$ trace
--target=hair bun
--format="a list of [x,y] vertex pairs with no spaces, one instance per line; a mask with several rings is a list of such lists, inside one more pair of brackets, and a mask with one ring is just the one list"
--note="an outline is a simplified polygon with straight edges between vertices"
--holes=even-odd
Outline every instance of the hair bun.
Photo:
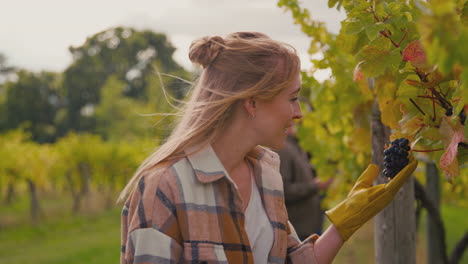
[[204,68],[205,68],[213,62],[219,54],[225,47],[225,43],[222,37],[216,36],[211,37],[204,37],[199,39],[192,42],[189,49],[189,57],[192,62],[199,64]]

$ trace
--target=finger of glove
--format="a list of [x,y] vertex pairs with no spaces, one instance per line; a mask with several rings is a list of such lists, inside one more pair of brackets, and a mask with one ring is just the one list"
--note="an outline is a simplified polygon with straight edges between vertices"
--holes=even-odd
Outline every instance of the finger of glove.
[[364,188],[368,188],[372,186],[373,182],[379,173],[379,166],[378,166],[374,164],[370,164],[357,180],[353,188],[350,192],[348,196],[355,192],[356,191]]
[[390,182],[386,184],[386,190],[392,193],[396,193],[407,180],[414,171],[416,168],[418,163],[415,159],[410,156],[410,163],[401,170]]

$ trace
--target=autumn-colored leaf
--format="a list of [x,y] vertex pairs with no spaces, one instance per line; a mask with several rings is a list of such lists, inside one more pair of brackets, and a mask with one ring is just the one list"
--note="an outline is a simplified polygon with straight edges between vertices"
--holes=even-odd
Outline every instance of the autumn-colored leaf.
[[358,82],[364,79],[365,77],[361,70],[360,69],[360,64],[363,62],[361,62],[357,64],[354,70],[353,75],[353,80],[356,82]]
[[424,118],[420,116],[415,116],[410,119],[403,122],[400,121],[400,131],[405,134],[412,135],[416,135],[420,130],[426,126],[425,121],[424,123]]
[[398,102],[393,100],[389,100],[381,101],[379,99],[379,106],[381,113],[381,117],[382,123],[383,123],[393,129],[397,129],[398,127],[398,123],[401,118],[402,114],[400,111],[399,107],[400,107]]
[[441,140],[442,136],[440,133],[439,129],[438,129],[435,127],[431,126],[427,126],[421,131],[420,135],[427,139],[434,141],[438,141]]
[[440,162],[440,167],[444,173],[448,181],[451,181],[451,179],[458,176],[459,172],[459,167],[457,158],[458,148],[458,144],[465,141],[464,132],[464,127],[460,124],[453,125],[449,117],[444,116],[442,120],[440,128],[440,132],[443,136],[442,140],[444,144],[446,150],[441,157]]
[[408,85],[416,87],[420,87],[421,85],[422,84],[418,81],[409,79],[406,79],[405,81]]
[[409,43],[403,52],[403,60],[407,61],[411,61],[410,62],[413,67],[424,69],[428,68],[427,64],[426,55],[426,54],[419,40],[415,40],[415,41]]
[[456,64],[455,66],[454,64],[453,71],[453,79],[459,80],[460,78],[460,76],[463,70],[463,68],[460,64]]
[[370,133],[369,129],[367,129],[360,127],[362,128],[358,128],[354,129],[348,142],[348,144],[351,150],[355,153],[362,153],[366,151],[367,149],[371,148],[370,143]]

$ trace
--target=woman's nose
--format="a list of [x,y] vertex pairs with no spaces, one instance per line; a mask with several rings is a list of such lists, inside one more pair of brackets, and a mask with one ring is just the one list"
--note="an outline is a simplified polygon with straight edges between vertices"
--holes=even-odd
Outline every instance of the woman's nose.
[[294,111],[293,114],[293,119],[302,119],[303,116],[302,113],[301,107],[299,103],[297,103],[294,108],[293,111]]

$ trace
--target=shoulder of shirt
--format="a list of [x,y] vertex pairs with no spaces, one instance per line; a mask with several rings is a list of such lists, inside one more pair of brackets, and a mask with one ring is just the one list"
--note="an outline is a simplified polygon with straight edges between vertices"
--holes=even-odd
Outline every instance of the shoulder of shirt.
[[[123,215],[130,220],[127,229],[129,233],[136,229],[147,227],[154,227],[154,223],[160,220],[156,220],[154,213],[157,208],[161,204],[160,199],[160,194],[169,198],[175,189],[174,183],[176,182],[172,166],[181,160],[185,160],[185,157],[179,157],[161,162],[154,166],[142,172],[142,175],[137,184],[125,203]],[[160,217],[164,218],[166,216],[159,214]]]
[[129,207],[133,200],[146,199],[144,200],[150,199],[150,200],[154,199],[154,194],[157,189],[163,184],[167,183],[170,176],[173,175],[172,170],[173,166],[178,162],[185,159],[185,157],[178,157],[165,161],[161,162],[154,166],[142,172],[142,175],[129,197],[127,199],[126,203]]
[[164,161],[154,166],[153,168],[149,169],[145,172],[144,173],[142,177],[144,177],[147,188],[154,189],[158,188],[162,179],[164,182],[166,177],[171,177],[173,174],[173,167],[178,163],[182,162],[187,159],[185,158],[187,157],[177,157],[169,160]]
[[263,153],[260,157],[259,160],[261,160],[269,163],[276,164],[279,162],[280,158],[278,153],[268,148],[261,146],[259,146]]

